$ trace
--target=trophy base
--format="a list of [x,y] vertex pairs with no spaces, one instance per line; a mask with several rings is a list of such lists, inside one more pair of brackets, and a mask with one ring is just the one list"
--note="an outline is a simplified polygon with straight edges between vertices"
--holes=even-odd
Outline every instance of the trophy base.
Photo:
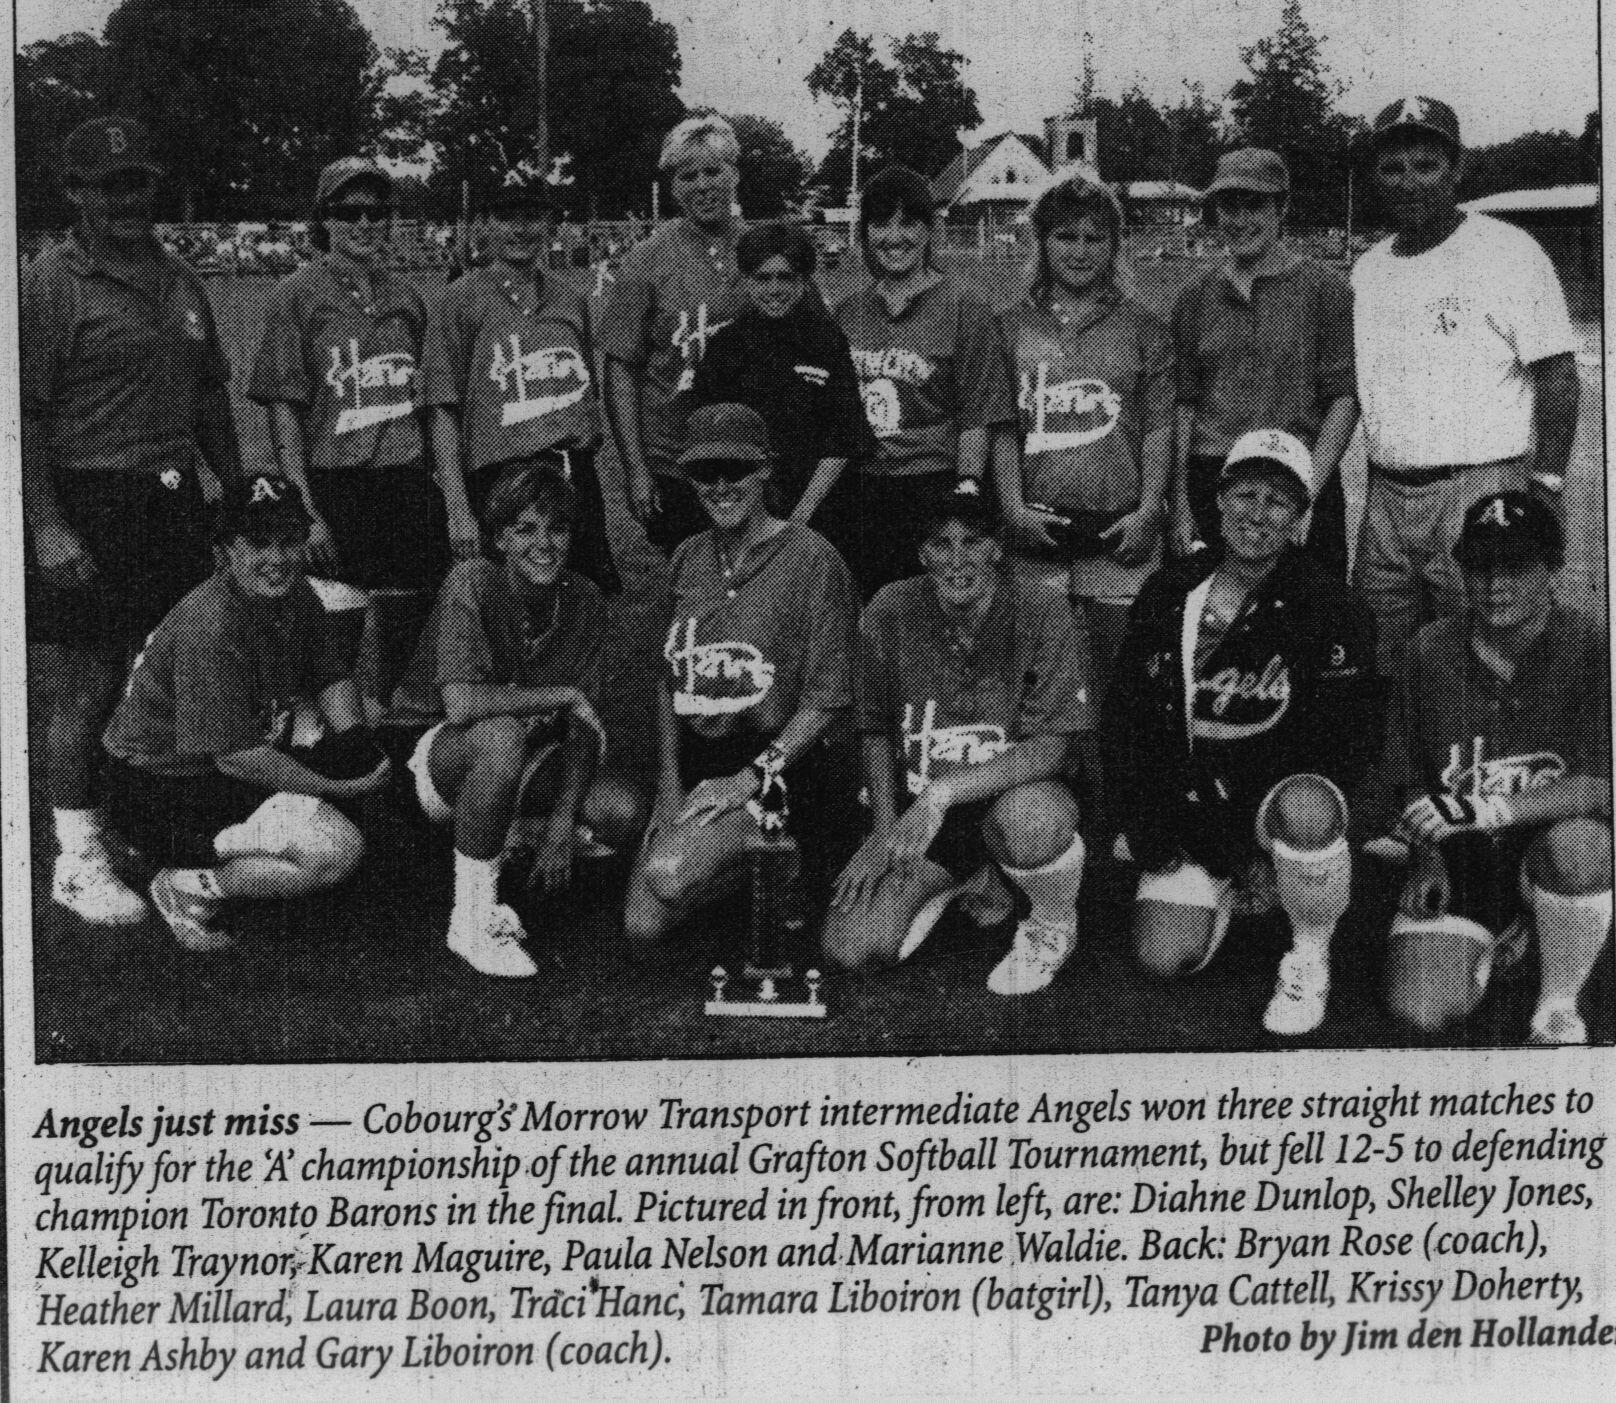
[[714,969],[712,978],[714,997],[705,1002],[704,1011],[707,1016],[824,1019],[828,1010],[819,1000],[821,977],[817,970],[809,970],[805,978],[807,998],[800,1002],[781,1001],[777,986],[791,978],[792,970],[786,965],[759,969],[748,962],[745,977],[758,982],[756,998],[731,1000],[724,995],[730,978],[721,967]]
[[761,1000],[731,1001],[718,1001],[708,1000],[703,1007],[708,1016],[824,1019],[827,1015],[826,1005],[817,1003],[765,1002]]

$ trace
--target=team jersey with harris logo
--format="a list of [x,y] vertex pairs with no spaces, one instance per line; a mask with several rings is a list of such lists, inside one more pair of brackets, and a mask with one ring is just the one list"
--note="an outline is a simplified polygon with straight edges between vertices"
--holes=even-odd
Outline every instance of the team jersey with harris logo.
[[426,404],[459,408],[465,470],[473,471],[554,448],[591,447],[600,439],[601,419],[593,372],[593,347],[586,301],[571,287],[551,275],[533,279],[498,264],[475,270],[448,287],[428,330],[423,365]]
[[419,463],[425,450],[417,413],[423,403],[419,362],[427,318],[420,292],[402,276],[379,270],[374,289],[364,273],[328,255],[313,261],[278,285],[268,312],[263,340],[249,380],[248,395],[260,403],[288,402],[303,411],[308,466],[317,469],[387,468]]
[[856,615],[855,595],[847,568],[835,548],[810,528],[792,522],[731,564],[721,557],[713,531],[703,532],[680,545],[670,564],[670,606],[663,658],[675,716],[698,732],[711,738],[746,729],[771,737],[800,709],[840,712],[852,704],[850,653]]
[[1389,825],[1407,801],[1426,793],[1474,802],[1492,796],[1512,796],[1571,775],[1608,776],[1611,767],[1608,654],[1602,633],[1585,617],[1556,605],[1541,636],[1517,663],[1513,679],[1505,681],[1476,657],[1463,619],[1444,619],[1429,625],[1410,643],[1396,691],[1383,771],[1385,810],[1376,816]]
[[862,471],[895,476],[955,471],[960,431],[1016,421],[1016,408],[997,326],[987,307],[943,277],[936,277],[895,312],[873,285],[848,297],[837,306],[833,314],[847,336],[869,423],[879,443],[875,457],[861,465]]
[[1113,290],[1082,316],[1055,299],[1029,297],[1000,314],[999,321],[1015,375],[1023,451],[1024,499],[1064,509],[1115,512],[1131,510],[1140,502],[1140,451],[1145,434],[1173,424],[1173,350],[1164,324]]
[[1093,729],[1094,719],[1089,661],[1066,600],[1051,589],[1022,589],[1008,573],[1001,580],[987,614],[970,639],[961,639],[949,628],[929,578],[921,576],[895,582],[879,591],[862,612],[858,631],[857,720],[862,733],[887,735],[892,741],[908,793],[917,795],[931,782],[995,758],[1020,741],[1046,735],[1074,735]]
[[307,583],[300,580],[286,600],[270,602],[245,597],[220,570],[182,599],[150,636],[134,661],[122,695],[104,735],[106,751],[129,765],[156,774],[186,778],[210,772],[217,757],[267,745],[283,749],[304,738],[293,733],[300,712],[306,712],[325,688],[346,676],[346,652],[351,651]]
[[655,472],[673,476],[683,437],[684,411],[678,396],[694,385],[694,369],[712,336],[733,320],[746,301],[735,259],[734,240],[742,230],[737,225],[729,236],[708,235],[683,216],[667,223],[628,253],[614,277],[604,285],[598,331],[601,352],[641,373],[641,431],[646,463]]

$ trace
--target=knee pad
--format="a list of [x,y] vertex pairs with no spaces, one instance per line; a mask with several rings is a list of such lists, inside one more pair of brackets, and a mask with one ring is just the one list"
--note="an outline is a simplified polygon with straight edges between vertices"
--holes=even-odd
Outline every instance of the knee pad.
[[369,607],[371,600],[369,593],[344,583],[320,577],[308,576],[306,580],[327,613],[339,613],[363,610]]
[[331,805],[316,796],[280,792],[261,804],[245,821],[224,830],[215,837],[214,848],[221,858],[256,856],[277,858],[320,870],[330,881],[339,881],[353,870],[363,855],[363,837],[352,822]]
[[429,759],[433,744],[446,723],[439,723],[427,731],[420,739],[410,755],[408,767],[414,781],[415,793],[422,812],[430,822],[440,825],[453,821],[454,813],[452,804],[441,796],[431,777]]
[[1280,905],[1296,929],[1333,929],[1349,907],[1351,896],[1351,855],[1345,836],[1341,836],[1323,850],[1305,851],[1275,839],[1270,850]]
[[1325,776],[1314,774],[1298,774],[1279,781],[1267,793],[1259,806],[1254,823],[1256,841],[1263,850],[1272,852],[1276,840],[1271,827],[1274,807],[1288,786],[1298,781],[1309,781],[1325,789],[1334,798],[1337,814],[1336,833],[1345,833],[1348,817],[1347,801],[1338,786]]
[[1136,892],[1136,901],[1153,901],[1174,905],[1217,909],[1232,889],[1232,883],[1225,879],[1215,878],[1199,865],[1187,862],[1163,872],[1141,874]]

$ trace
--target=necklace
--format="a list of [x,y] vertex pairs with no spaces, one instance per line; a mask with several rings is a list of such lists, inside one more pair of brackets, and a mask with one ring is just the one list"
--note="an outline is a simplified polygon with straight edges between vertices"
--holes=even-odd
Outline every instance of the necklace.
[[525,656],[530,660],[554,632],[558,623],[561,588],[559,582],[550,592],[548,618],[542,628],[535,628],[532,612],[527,603],[523,600],[521,622],[523,651]]

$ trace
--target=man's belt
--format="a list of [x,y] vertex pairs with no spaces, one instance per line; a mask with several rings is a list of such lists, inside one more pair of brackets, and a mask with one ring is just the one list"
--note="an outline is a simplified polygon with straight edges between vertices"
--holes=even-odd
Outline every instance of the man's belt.
[[1479,469],[1492,467],[1516,460],[1504,459],[1481,463],[1445,465],[1422,468],[1394,468],[1372,463],[1368,465],[1370,471],[1400,485],[1415,487],[1428,486]]

